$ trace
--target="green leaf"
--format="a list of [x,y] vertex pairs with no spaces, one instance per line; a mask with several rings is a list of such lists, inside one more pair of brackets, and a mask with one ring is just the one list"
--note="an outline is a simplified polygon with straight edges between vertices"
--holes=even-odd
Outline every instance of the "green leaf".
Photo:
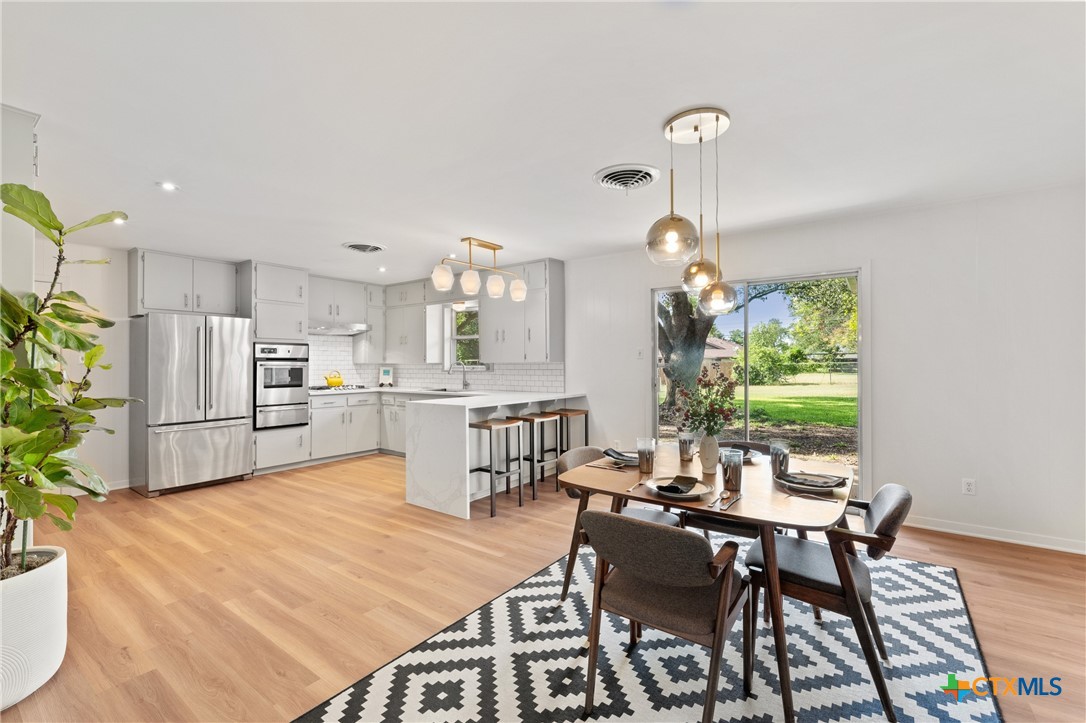
[[8,375],[9,372],[14,369],[16,361],[14,353],[9,349],[5,347],[0,348],[0,373],[4,376]]
[[15,328],[20,329],[25,325],[28,320],[28,311],[22,304],[19,299],[6,289],[0,290],[0,306],[2,306],[2,310],[4,321]]
[[84,353],[84,357],[83,362],[86,368],[90,369],[96,366],[105,352],[105,347],[100,344],[93,347],[93,348]]
[[88,304],[87,300],[80,294],[72,290],[66,290],[54,294],[54,300],[73,301],[82,304]]
[[49,307],[49,311],[54,314],[60,319],[76,323],[93,323],[102,328],[108,328],[114,326],[114,322],[94,308],[86,304],[63,300],[59,300],[54,298]]
[[70,234],[83,229],[117,220],[128,220],[127,214],[120,211],[114,211],[97,215],[87,220],[69,227],[65,230],[65,234]]
[[5,501],[12,512],[18,519],[37,519],[45,513],[45,505],[42,500],[42,492],[17,480],[9,480],[0,485],[5,491]]
[[59,529],[63,531],[70,531],[73,527],[70,522],[56,515],[47,512],[46,514]]
[[42,496],[45,503],[60,509],[69,520],[74,520],[75,513],[78,506],[78,501],[73,497],[69,495],[50,493],[44,493]]
[[6,183],[0,186],[0,199],[5,205],[5,211],[11,213],[8,207],[21,210],[35,217],[48,228],[57,231],[62,231],[64,227],[55,214],[47,197],[42,193],[21,184]]
[[33,227],[52,242],[58,245],[61,243],[59,238],[53,230],[46,226],[43,220],[37,216],[20,208],[8,205],[4,207],[4,211],[24,221]]
[[101,495],[108,494],[108,487],[103,480],[91,466],[74,457],[74,453],[70,450],[54,455],[54,458],[59,460],[63,463],[81,473],[85,479],[86,486]]
[[14,427],[5,425],[0,430],[0,444],[6,449],[15,445],[23,443],[34,438],[34,435],[23,431]]

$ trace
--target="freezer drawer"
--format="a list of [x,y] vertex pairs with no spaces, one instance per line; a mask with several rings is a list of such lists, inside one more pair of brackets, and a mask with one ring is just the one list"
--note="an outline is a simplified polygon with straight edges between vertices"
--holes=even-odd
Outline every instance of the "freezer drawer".
[[148,492],[156,492],[211,481],[249,475],[253,472],[253,435],[251,419],[244,419],[198,424],[164,426],[148,428]]

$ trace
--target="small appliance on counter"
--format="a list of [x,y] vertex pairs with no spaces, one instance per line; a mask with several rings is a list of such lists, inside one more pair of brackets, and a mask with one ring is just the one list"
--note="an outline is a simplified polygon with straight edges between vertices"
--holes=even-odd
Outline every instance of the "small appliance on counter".
[[333,371],[323,376],[328,387],[340,387],[344,385],[344,381],[339,371]]
[[380,367],[379,374],[379,380],[378,387],[393,387],[393,371],[392,367]]

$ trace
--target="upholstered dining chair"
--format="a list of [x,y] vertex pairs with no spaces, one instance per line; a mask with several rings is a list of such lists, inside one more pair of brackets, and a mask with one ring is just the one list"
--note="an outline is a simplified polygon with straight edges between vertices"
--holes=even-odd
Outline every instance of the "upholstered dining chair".
[[584,540],[597,552],[591,616],[585,709],[586,716],[592,712],[601,624],[604,610],[630,620],[630,647],[637,643],[645,625],[710,648],[708,680],[702,718],[703,723],[712,722],[719,679],[720,660],[726,636],[739,614],[743,613],[743,695],[750,694],[753,661],[751,657],[753,625],[748,583],[735,568],[738,544],[728,541],[715,556],[709,542],[695,532],[663,526],[608,512],[586,510],[581,516]]
[[[905,487],[891,483],[882,487],[870,501],[848,500],[848,505],[865,511],[863,520],[865,533],[848,529],[847,518],[842,518],[841,526],[826,531],[829,544],[776,535],[776,548],[779,576],[782,594],[849,617],[852,621],[886,716],[892,722],[896,720],[881,666],[872,643],[872,637],[883,660],[888,658],[872,603],[872,586],[869,568],[857,555],[856,544],[865,545],[867,554],[872,560],[879,560],[891,549],[911,507],[912,495]],[[765,586],[764,559],[760,542],[755,542],[747,551],[745,563],[750,573],[752,615],[756,617],[758,588]]]
[[[601,448],[593,446],[574,448],[564,453],[558,458],[556,474],[560,475],[569,470],[600,459],[606,456]],[[680,526],[681,520],[679,516],[663,510],[656,509],[625,506],[620,514],[652,523],[675,527]],[[566,599],[571,582],[573,572],[577,563],[577,555],[581,542],[581,529],[579,520],[575,522],[561,596],[562,602]],[[566,489],[568,493],[577,492],[576,498],[580,496],[579,491]]]

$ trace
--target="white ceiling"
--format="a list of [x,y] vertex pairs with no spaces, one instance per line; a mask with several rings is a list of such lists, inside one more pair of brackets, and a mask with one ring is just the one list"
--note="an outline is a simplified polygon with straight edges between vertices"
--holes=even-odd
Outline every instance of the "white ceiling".
[[[503,264],[546,256],[570,258],[639,247],[650,223],[667,210],[666,182],[627,195],[592,185],[598,168],[620,162],[652,163],[666,172],[669,148],[659,129],[668,115],[691,105],[718,104],[731,112],[732,126],[721,140],[722,222],[726,230],[1078,181],[1084,177],[1084,4],[482,4],[23,4],[3,3],[3,102],[40,113],[41,187],[67,223],[108,209],[126,210],[132,223],[87,231],[81,241],[116,247],[140,246],[236,260],[248,258],[304,266],[318,273],[381,283],[424,276],[439,256],[456,250],[466,234],[505,244]],[[677,146],[678,212],[697,218],[696,147]],[[389,251],[367,258],[340,248],[343,242],[381,242]],[[183,191],[167,195],[154,186],[160,178],[178,182]]]

